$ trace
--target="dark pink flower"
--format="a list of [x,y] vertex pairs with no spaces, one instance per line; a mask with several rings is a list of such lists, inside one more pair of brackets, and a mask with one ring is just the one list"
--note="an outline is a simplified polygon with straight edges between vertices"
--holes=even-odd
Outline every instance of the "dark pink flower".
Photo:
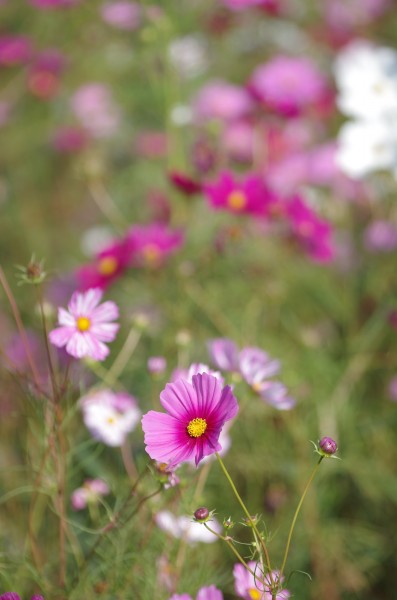
[[219,176],[218,180],[213,183],[204,185],[203,189],[209,203],[215,209],[223,209],[238,214],[249,214],[257,216],[266,216],[270,211],[271,206],[275,201],[275,196],[269,189],[258,175],[252,174],[247,176],[241,181],[237,181],[232,173],[228,171],[223,171]]
[[200,193],[202,189],[202,184],[191,177],[181,172],[173,170],[169,174],[169,179],[173,185],[184,193],[185,195],[190,196]]
[[16,65],[25,64],[30,60],[33,50],[31,40],[25,36],[11,35],[0,36],[0,67],[2,66],[11,67]]
[[31,92],[36,96],[43,99],[48,99],[54,96],[58,91],[60,83],[60,77],[65,67],[65,58],[60,52],[54,49],[50,49],[39,53],[35,58],[29,69],[28,76],[28,86]]
[[267,108],[287,117],[296,116],[308,109],[321,105],[329,93],[328,85],[324,76],[308,58],[277,56],[267,63],[259,66],[255,70],[250,81],[250,87],[254,94]]
[[331,225],[326,221],[321,219],[312,209],[308,207],[300,197],[296,196],[287,203],[287,213],[292,233],[295,238],[302,246],[311,259],[317,262],[323,263],[331,261],[334,257],[334,250],[331,238],[332,232]]
[[72,154],[80,151],[86,148],[89,142],[89,137],[86,131],[80,127],[72,126],[66,126],[58,129],[54,134],[52,140],[52,146],[59,152],[67,154]]
[[196,466],[206,456],[220,451],[219,437],[225,422],[235,417],[238,411],[238,404],[229,386],[222,387],[218,379],[207,373],[203,373],[192,376],[192,385],[183,379],[167,385],[160,395],[160,402],[168,413],[160,413],[156,411],[149,411],[142,419],[142,425],[145,435],[146,451],[152,459],[169,464],[177,464],[195,459]]
[[80,267],[75,274],[81,290],[86,290],[90,288],[96,288],[105,289],[122,275],[131,263],[132,254],[131,253],[131,245],[128,239],[123,239],[115,241],[97,254],[93,263]]
[[170,229],[167,225],[160,223],[153,223],[148,225],[137,225],[132,227],[129,231],[127,237],[133,257],[131,263],[134,266],[160,267],[169,256],[178,250],[182,246],[184,238],[182,231]]

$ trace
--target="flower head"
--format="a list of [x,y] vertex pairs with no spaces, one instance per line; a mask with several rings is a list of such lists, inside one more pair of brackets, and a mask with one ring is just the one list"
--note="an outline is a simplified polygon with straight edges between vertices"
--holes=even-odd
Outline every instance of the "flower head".
[[80,399],[80,406],[83,413],[83,419],[86,426],[94,438],[109,446],[114,447],[121,446],[129,433],[134,429],[139,420],[141,413],[137,406],[135,398],[125,393],[115,393],[108,389],[105,389],[89,394]]
[[[198,542],[209,543],[215,542],[218,538],[201,524],[196,522],[190,517],[184,515],[177,517],[167,510],[159,511],[155,518],[159,528],[176,538],[183,538],[187,542],[193,544]],[[212,516],[211,523],[211,528],[219,534],[222,530],[222,528],[218,521]]]
[[106,288],[122,275],[127,268],[131,259],[130,245],[126,238],[114,241],[96,254],[93,263],[80,267],[76,274],[81,290],[86,290],[93,287],[104,289]]
[[109,494],[109,487],[102,479],[89,479],[85,481],[83,486],[74,490],[71,496],[71,500],[72,508],[77,511],[82,510],[90,503],[92,502],[96,503],[100,497]]
[[265,216],[269,211],[270,205],[275,201],[274,195],[263,182],[262,178],[255,175],[249,175],[241,181],[237,181],[232,173],[228,171],[224,171],[220,175],[218,180],[213,183],[204,185],[203,189],[209,203],[213,208],[218,210],[223,209],[238,214],[251,214],[257,216]]
[[[270,577],[266,575],[263,582],[261,572],[254,561],[248,561],[248,567],[257,575],[255,576],[242,565],[239,563],[234,566],[233,572],[235,583],[235,590],[237,595],[245,600],[272,600],[272,595],[270,591]],[[290,597],[290,593],[286,588],[277,592],[276,597],[277,600],[288,600]],[[279,582],[279,573],[273,570],[272,575],[273,582],[276,584],[282,583],[283,578]]]
[[324,436],[319,442],[319,448],[322,453],[327,456],[330,456],[335,454],[337,450],[337,443],[331,438],[327,436]]
[[88,357],[99,361],[104,360],[109,353],[109,348],[103,343],[113,341],[120,325],[110,322],[118,318],[119,311],[115,302],[109,301],[99,304],[102,297],[102,291],[96,287],[84,293],[74,292],[68,306],[68,310],[58,308],[58,319],[60,326],[49,333],[50,342],[58,347],[66,347],[67,353],[76,358]]
[[131,2],[127,0],[119,0],[111,2],[106,2],[101,9],[101,15],[104,21],[118,29],[130,31],[137,29],[139,27],[141,20],[141,6],[136,2]]
[[145,226],[133,226],[128,233],[128,238],[133,256],[132,264],[138,266],[158,267],[162,265],[167,257],[181,247],[183,243],[183,233],[178,230],[172,230],[166,225],[162,223],[153,223]]
[[296,196],[291,199],[287,206],[287,214],[289,219],[292,232],[297,241],[301,244],[306,252],[312,260],[321,263],[325,263],[331,261],[334,256],[334,251],[331,238],[332,231],[329,223],[318,216],[300,197]]
[[160,413],[156,411],[150,411],[142,417],[142,425],[145,435],[146,450],[151,458],[163,462],[174,464],[195,459],[196,466],[204,457],[222,450],[218,440],[224,423],[232,418],[238,413],[238,405],[230,387],[226,386],[222,389],[221,384],[217,378],[207,373],[203,373],[192,376],[192,384],[183,379],[167,384],[165,388],[160,395],[160,402],[168,413]]

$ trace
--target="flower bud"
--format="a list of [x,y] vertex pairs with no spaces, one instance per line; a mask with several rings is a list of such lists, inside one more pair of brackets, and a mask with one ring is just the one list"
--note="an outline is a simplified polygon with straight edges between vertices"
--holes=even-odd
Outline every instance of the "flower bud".
[[199,507],[194,513],[194,519],[198,522],[202,523],[206,522],[209,518],[210,514],[209,510],[205,507]]
[[223,522],[223,526],[224,528],[229,530],[233,528],[235,524],[232,520],[230,516],[229,518],[225,518]]
[[337,450],[337,444],[332,438],[325,436],[319,442],[319,447],[322,452],[323,456],[330,456],[335,454]]

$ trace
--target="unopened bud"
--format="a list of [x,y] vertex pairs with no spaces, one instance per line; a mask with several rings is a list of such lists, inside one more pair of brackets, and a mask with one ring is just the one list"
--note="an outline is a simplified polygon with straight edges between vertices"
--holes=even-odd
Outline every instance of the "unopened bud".
[[334,455],[337,450],[337,444],[332,438],[325,436],[319,442],[319,447],[322,452],[324,456],[330,456]]
[[194,513],[194,519],[198,522],[203,523],[207,521],[209,519],[210,515],[210,511],[205,507],[199,507]]
[[228,517],[230,518],[224,519],[223,523],[223,527],[226,529],[232,529],[234,526],[235,525],[231,518],[232,517]]

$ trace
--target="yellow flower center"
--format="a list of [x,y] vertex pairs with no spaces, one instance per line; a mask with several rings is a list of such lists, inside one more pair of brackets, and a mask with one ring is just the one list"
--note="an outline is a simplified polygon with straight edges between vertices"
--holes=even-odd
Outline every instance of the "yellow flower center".
[[102,275],[107,276],[114,274],[118,266],[118,262],[116,258],[111,256],[107,256],[99,260],[97,267],[98,272]]
[[151,265],[157,263],[160,257],[160,252],[158,247],[154,244],[147,244],[143,249],[142,251],[144,258],[147,263]]
[[86,317],[77,317],[76,324],[77,328],[80,332],[84,332],[89,330],[91,325],[91,320]]
[[248,593],[251,599],[254,600],[260,600],[262,595],[260,591],[258,589],[254,588],[250,588],[249,590],[248,588]]
[[244,192],[240,190],[234,190],[228,195],[227,200],[228,205],[232,210],[239,211],[243,210],[247,204],[247,198]]
[[197,438],[202,436],[205,432],[207,428],[207,423],[205,419],[200,418],[196,418],[192,420],[191,420],[187,426],[187,431],[190,437]]
[[107,419],[107,423],[110,425],[112,425],[116,423],[116,421],[115,417],[109,416]]

